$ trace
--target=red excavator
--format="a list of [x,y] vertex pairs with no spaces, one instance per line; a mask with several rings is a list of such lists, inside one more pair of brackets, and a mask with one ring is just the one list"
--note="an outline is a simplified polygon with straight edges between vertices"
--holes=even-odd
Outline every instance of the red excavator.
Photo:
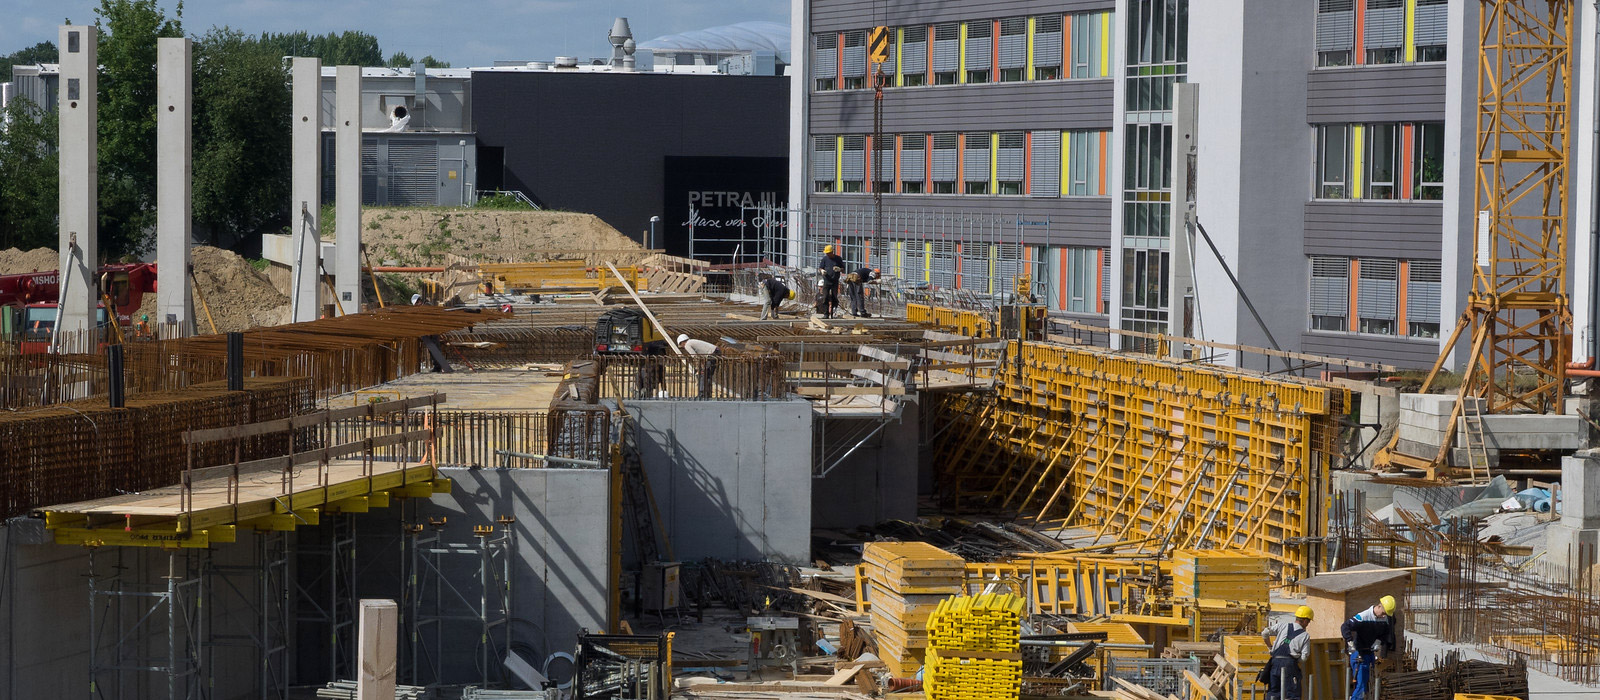
[[[0,275],[0,334],[7,342],[20,343],[21,353],[47,353],[58,314],[59,278],[57,271],[38,271],[11,275]],[[144,294],[156,292],[156,265],[149,263],[105,264],[98,269],[98,295],[101,300],[97,307],[97,325],[102,328],[109,325],[107,306],[109,302],[120,333],[126,338],[130,330],[143,329],[130,335],[141,337],[148,335],[147,325],[142,322],[136,325],[133,318],[142,304]]]

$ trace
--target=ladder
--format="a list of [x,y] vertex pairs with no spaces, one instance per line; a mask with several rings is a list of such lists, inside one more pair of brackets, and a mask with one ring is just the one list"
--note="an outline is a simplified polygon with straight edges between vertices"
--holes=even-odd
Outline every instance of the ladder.
[[632,533],[640,564],[662,561],[663,550],[669,560],[672,556],[670,542],[665,533],[661,533],[661,541],[657,539],[657,510],[644,468],[630,420],[622,425],[620,451],[620,470],[623,481],[624,516]]
[[[1461,414],[1461,440],[1467,456],[1468,483],[1477,484],[1487,483],[1490,479],[1490,464],[1485,444],[1482,418],[1476,399],[1472,397],[1464,397]],[[1481,465],[1482,475],[1481,480],[1477,471]]]

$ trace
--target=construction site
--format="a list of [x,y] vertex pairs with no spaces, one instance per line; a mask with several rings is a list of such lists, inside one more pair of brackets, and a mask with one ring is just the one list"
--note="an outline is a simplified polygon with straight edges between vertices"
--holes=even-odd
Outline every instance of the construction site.
[[[103,263],[96,251],[95,26],[61,25],[61,172],[60,249],[0,254],[0,695],[10,698],[613,700],[1017,700],[1024,697],[1171,700],[1575,698],[1600,693],[1600,469],[1594,361],[1574,360],[1573,296],[1592,294],[1596,263],[1574,253],[1576,180],[1575,107],[1579,17],[1571,0],[1473,0],[1477,70],[1475,153],[1460,160],[1476,184],[1470,292],[1431,372],[1406,374],[1388,363],[1072,321],[1042,300],[1044,263],[1010,251],[1006,220],[941,211],[749,209],[730,263],[666,255],[581,214],[362,209],[360,68],[338,66],[327,149],[319,61],[293,58],[294,226],[265,238],[263,265],[190,243],[190,40],[159,39],[157,246],[154,263]],[[1197,173],[1181,151],[1167,163],[1181,205]],[[1179,85],[1174,129],[1209,128]],[[323,158],[334,158],[333,202],[322,201]],[[452,218],[468,240],[430,241]],[[323,203],[336,205],[333,235],[320,232]],[[948,241],[950,269],[933,262]]]

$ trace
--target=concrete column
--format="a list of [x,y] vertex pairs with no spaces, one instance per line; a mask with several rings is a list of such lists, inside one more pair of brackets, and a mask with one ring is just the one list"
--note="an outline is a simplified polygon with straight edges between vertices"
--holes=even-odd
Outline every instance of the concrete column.
[[321,106],[321,61],[314,58],[293,58],[292,63],[292,130],[291,237],[299,243],[291,281],[293,322],[316,320],[320,312],[318,259],[320,250]]
[[1595,295],[1597,280],[1595,260],[1597,228],[1596,195],[1596,168],[1600,163],[1597,153],[1597,112],[1600,108],[1597,82],[1600,78],[1600,48],[1597,44],[1597,10],[1593,3],[1583,2],[1574,8],[1579,14],[1575,40],[1579,47],[1575,57],[1574,72],[1577,76],[1577,95],[1573,107],[1573,126],[1571,184],[1570,192],[1572,211],[1568,235],[1571,242],[1570,265],[1572,284],[1573,345],[1570,357],[1580,362],[1600,354],[1597,350]]
[[98,266],[97,225],[97,33],[95,27],[86,25],[64,25],[59,28],[60,65],[59,102],[59,268],[61,276],[60,315],[58,326],[60,332],[82,331],[93,327],[98,285],[94,274]]
[[333,271],[338,302],[343,313],[361,312],[361,256],[362,234],[361,211],[362,200],[361,181],[361,67],[346,65],[336,68],[336,153],[335,176],[337,248]]
[[1445,367],[1459,370],[1464,366],[1471,341],[1470,334],[1464,334],[1454,349],[1445,349],[1443,345],[1464,310],[1472,281],[1475,247],[1476,144],[1477,78],[1479,43],[1479,7],[1477,3],[1461,2],[1448,4],[1444,146],[1444,197],[1442,210],[1440,348],[1453,352]]
[[189,38],[158,38],[157,43],[157,214],[158,317],[155,322],[163,326],[176,328],[183,335],[190,335],[193,316],[189,271],[190,261],[192,205],[192,46]]
[[[1113,117],[1106,152],[1107,170],[1106,189],[1112,203],[1107,254],[1110,258],[1110,275],[1106,282],[1109,290],[1107,309],[1109,328],[1119,329],[1122,298],[1121,290],[1123,267],[1123,226],[1121,210],[1124,164],[1124,145],[1127,104],[1125,68],[1128,49],[1127,32],[1123,29],[1128,21],[1130,0],[1115,0],[1112,21],[1112,51]],[[1111,349],[1119,349],[1127,345],[1123,336],[1112,334],[1108,339]]]
[[[804,264],[801,258],[806,233],[808,196],[812,182],[810,156],[809,98],[812,81],[810,63],[813,56],[810,35],[810,16],[811,0],[790,0],[791,42],[792,49],[790,86],[790,150],[788,183],[787,256],[777,261],[781,264],[798,267]],[[663,248],[658,239],[649,244]]]

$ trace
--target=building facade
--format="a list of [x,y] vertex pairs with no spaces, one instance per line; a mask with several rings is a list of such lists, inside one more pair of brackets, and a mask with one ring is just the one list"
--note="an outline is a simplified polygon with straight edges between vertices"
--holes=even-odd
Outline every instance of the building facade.
[[[988,293],[1008,290],[1016,274],[1029,274],[1055,314],[1086,324],[1268,347],[1412,367],[1431,365],[1454,322],[1467,282],[1463,240],[1472,220],[1474,57],[1457,49],[1476,37],[1477,5],[1459,0],[1234,0],[1191,8],[1191,0],[990,0],[957,4],[920,0],[883,6],[864,0],[794,0],[795,92],[805,115],[791,132],[791,237],[803,247],[833,240],[867,249],[879,229],[871,195],[881,192],[884,213],[878,260],[903,279]],[[1192,153],[1174,153],[1174,85],[1198,85],[1197,129]],[[877,134],[866,37],[876,25],[889,26],[892,42]],[[1190,206],[1174,205],[1173,173],[1186,170],[1192,211],[1206,236],[1185,225]],[[1264,368],[1259,355],[1238,362]]]

